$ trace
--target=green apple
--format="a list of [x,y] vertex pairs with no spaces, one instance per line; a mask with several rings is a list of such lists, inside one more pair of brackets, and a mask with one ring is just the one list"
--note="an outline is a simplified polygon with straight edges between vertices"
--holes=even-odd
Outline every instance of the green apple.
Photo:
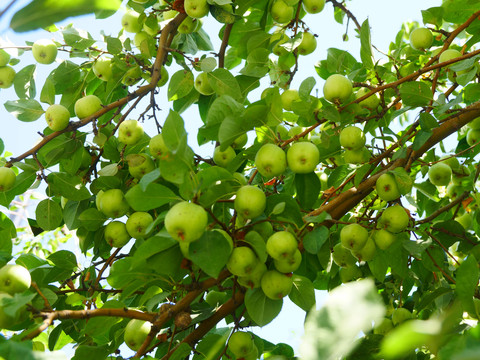
[[312,33],[307,32],[303,32],[301,43],[299,44],[297,48],[298,54],[303,55],[308,55],[314,52],[317,46],[317,41],[315,37]]
[[111,58],[106,57],[102,56],[95,61],[92,66],[92,69],[95,75],[100,79],[104,81],[109,81],[112,77],[112,66],[113,66]]
[[469,129],[467,133],[466,141],[469,146],[472,146],[480,141],[480,129]]
[[379,221],[380,228],[383,228],[392,233],[398,233],[404,231],[408,226],[410,219],[409,215],[408,215],[406,210],[400,205],[397,204],[386,209],[385,209],[380,218]]
[[272,178],[280,175],[284,173],[287,167],[286,155],[284,150],[278,146],[271,143],[267,143],[262,146],[257,152],[255,159],[255,165],[259,173],[263,176],[268,178]]
[[341,267],[347,267],[355,265],[356,264],[357,260],[352,254],[350,250],[346,248],[340,243],[337,243],[333,248],[332,254],[332,258],[335,263],[336,264]]
[[122,16],[121,21],[122,26],[125,31],[131,33],[137,33],[141,31],[143,26],[141,21],[140,20],[140,14],[132,10],[129,10]]
[[133,145],[139,142],[142,138],[144,134],[143,126],[136,120],[132,119],[130,120],[126,120],[122,122],[118,128],[118,140],[122,143],[128,145]]
[[248,140],[248,135],[245,133],[244,133],[238,137],[232,142],[231,147],[234,149],[238,149],[242,148],[247,144]]
[[68,126],[70,118],[70,113],[68,109],[62,105],[58,104],[53,104],[48,107],[45,113],[45,117],[48,127],[53,131],[59,131],[64,130]]
[[283,108],[288,111],[292,111],[292,103],[295,101],[299,100],[300,98],[298,91],[299,90],[293,89],[286,89],[281,95],[281,99]]
[[130,241],[131,237],[128,232],[126,226],[123,222],[119,221],[111,221],[105,228],[104,233],[104,237],[107,243],[112,247],[122,247]]
[[0,67],[0,88],[5,89],[11,87],[14,81],[16,74],[15,70],[12,67],[8,66],[4,66]]
[[[191,33],[195,31],[198,25],[199,21],[194,19],[191,17],[186,17],[179,26],[177,30],[178,32],[183,34],[187,34]],[[165,18],[165,13],[164,16]]]
[[136,239],[144,238],[147,234],[147,228],[152,224],[154,220],[152,216],[147,212],[135,212],[130,215],[126,223],[126,230],[130,236]]
[[344,226],[340,233],[340,241],[342,245],[346,248],[350,250],[357,251],[361,249],[366,243],[369,237],[367,229],[358,224],[355,223]]
[[[285,47],[280,45],[287,43],[286,42],[290,39],[284,32],[277,32],[273,34],[270,40],[270,44],[276,42],[272,49],[273,54],[277,55],[278,56],[282,56],[288,54],[289,52]],[[262,99],[266,96],[265,92],[269,90],[269,87],[263,91],[261,97]]]
[[297,137],[306,130],[304,128],[300,126],[292,126],[288,131],[287,135],[287,139],[296,137],[299,138],[295,141],[310,141],[310,133],[301,137]]
[[8,167],[0,167],[0,192],[8,191],[8,190],[12,189],[15,184],[16,180],[16,175],[13,169],[12,169]]
[[460,169],[460,163],[457,157],[449,155],[445,155],[447,156],[443,156],[440,160],[444,162],[446,164],[451,168],[453,172],[458,172]]
[[256,267],[259,261],[254,251],[248,247],[244,246],[240,246],[234,248],[232,252],[226,265],[227,268],[233,275],[242,277],[250,275]]
[[165,66],[162,66],[160,72],[160,77],[157,83],[157,87],[162,87],[168,82],[169,78],[169,76],[168,71],[167,71]]
[[393,329],[393,322],[388,318],[383,318],[381,322],[377,325],[376,323],[373,331],[373,333],[377,335],[386,335],[389,331]]
[[362,277],[362,272],[358,266],[356,265],[355,265],[347,267],[343,267],[339,269],[339,276],[342,283],[347,283],[355,280]]
[[214,149],[213,160],[217,166],[224,167],[224,168],[228,166],[236,156],[235,150],[230,146],[229,146],[223,151],[222,152],[220,146],[218,146]]
[[184,8],[187,15],[193,18],[201,18],[209,14],[209,5],[206,0],[185,0],[184,3]]
[[294,6],[294,5],[298,4],[299,0],[283,0],[286,4],[290,6]]
[[131,319],[128,323],[125,328],[124,336],[124,340],[127,346],[133,351],[137,351],[145,341],[147,337],[151,330],[152,324],[149,322],[137,319]]
[[360,249],[352,252],[352,253],[359,261],[363,261],[366,262],[370,261],[374,258],[376,251],[376,247],[374,239],[370,236],[364,246]]
[[379,197],[383,200],[388,202],[396,199],[400,198],[401,194],[398,188],[394,175],[389,173],[385,173],[378,178],[376,182],[376,190]]
[[428,173],[428,177],[430,181],[433,185],[440,186],[445,186],[449,184],[451,180],[452,175],[452,171],[451,167],[446,164],[442,162],[440,162],[432,165],[429,169]]
[[0,67],[4,67],[4,66],[8,65],[11,57],[9,53],[7,53],[4,49],[0,49]]
[[476,130],[480,130],[480,117],[478,117],[476,118],[467,124],[469,128]]
[[341,146],[348,150],[359,150],[365,146],[366,140],[365,136],[362,130],[355,126],[349,126],[345,128],[340,132],[339,139]]
[[13,295],[17,293],[21,293],[25,291],[30,288],[31,284],[31,276],[29,271],[24,267],[20,265],[12,264],[7,264],[0,269],[0,292],[4,292]]
[[278,271],[282,273],[289,273],[293,272],[298,269],[302,261],[302,255],[300,251],[301,250],[296,249],[293,255],[293,256],[278,260],[279,259],[274,259],[274,265],[277,271]]
[[122,78],[122,83],[126,86],[132,86],[138,83],[142,78],[142,70],[139,66],[135,66],[126,71]]
[[387,249],[394,243],[396,239],[396,235],[384,229],[380,229],[374,231],[372,236],[375,242],[376,247],[382,250],[386,250]]
[[313,143],[309,142],[298,142],[291,145],[287,152],[287,163],[289,168],[295,173],[302,174],[312,173],[320,162],[320,153],[317,147]]
[[206,211],[202,206],[192,203],[186,201],[182,201],[171,207],[166,216],[164,221],[167,232],[177,241],[189,243],[199,239],[205,231],[208,223],[208,216]]
[[257,261],[256,265],[255,266],[249,274],[245,276],[240,276],[236,279],[240,285],[250,289],[257,288],[261,286],[261,279],[267,270],[266,264],[261,262],[262,261]]
[[149,142],[149,146],[150,154],[157,159],[165,159],[169,157],[170,153],[170,151],[165,142],[162,134],[161,133],[152,137]]
[[[148,34],[153,37],[157,36],[160,31],[160,27],[159,22],[161,19],[161,15],[159,14],[151,14],[146,20],[143,25],[143,31],[144,31]],[[152,20],[154,21],[149,21],[150,18],[154,19]]]
[[343,158],[345,162],[345,163],[352,164],[363,164],[369,161],[371,154],[366,148],[362,148],[359,150],[345,150],[343,154]]
[[466,190],[460,185],[456,185],[452,183],[447,186],[446,193],[447,197],[451,198],[452,200],[456,198]]
[[144,175],[149,173],[155,169],[155,164],[151,158],[146,154],[130,154],[126,156],[126,161],[127,159],[129,173],[135,178],[140,180]]
[[434,38],[432,33],[429,29],[425,28],[415,28],[410,34],[409,41],[410,39],[410,44],[414,49],[419,50],[425,50],[431,47],[433,43]]
[[[251,351],[243,357],[243,360],[255,360],[259,359],[259,354],[257,346],[254,345],[252,351]],[[270,357],[271,360],[275,360],[276,355],[272,357]],[[283,357],[282,358],[283,360]]]
[[323,88],[324,98],[328,101],[335,103],[340,102],[340,103],[344,102],[352,95],[353,91],[353,87],[351,81],[347,78],[339,74],[333,74],[327,78]]
[[175,18],[178,14],[178,11],[173,10],[169,10],[167,11],[163,11],[162,14],[163,20],[167,20]]
[[208,73],[204,72],[198,74],[195,80],[194,85],[195,89],[201,94],[206,96],[211,95],[215,93],[215,91],[211,86],[208,77]]
[[262,290],[267,297],[274,300],[278,300],[281,299],[289,294],[292,288],[293,284],[293,278],[289,274],[285,274],[281,273],[276,270],[267,270],[261,280],[261,286]]
[[264,192],[259,188],[255,186],[250,185],[246,185],[238,189],[234,202],[234,206],[236,213],[244,219],[251,219],[255,218],[259,216],[264,212],[266,205],[266,196]]
[[[110,189],[100,194],[100,199],[97,206],[99,210],[103,213],[108,217],[113,218],[118,218],[124,216],[128,212],[130,208],[124,196],[123,192],[119,189]],[[98,199],[98,193],[97,196]]]
[[83,119],[88,117],[92,115],[102,109],[102,102],[97,96],[93,95],[88,95],[79,99],[75,103],[74,110],[76,115],[79,119]]
[[298,243],[294,235],[287,231],[280,231],[274,233],[267,239],[266,246],[266,250],[269,255],[274,259],[279,260],[283,260],[292,257],[298,248]]
[[[380,99],[378,95],[378,93],[374,93],[374,94],[363,100],[358,103],[362,107],[367,108],[371,110],[375,110],[380,104]],[[359,89],[356,94],[356,99],[358,99],[369,93],[370,91],[369,89],[364,87]]]
[[228,349],[234,354],[236,358],[242,358],[252,351],[254,347],[254,343],[252,335],[249,332],[237,331],[232,334],[228,342]]
[[314,14],[321,12],[324,8],[325,4],[325,0],[303,0],[302,5],[303,3],[304,8],[307,13]]
[[287,5],[283,0],[275,0],[271,8],[270,13],[275,22],[279,24],[284,24],[288,23],[293,19],[295,10],[292,6]]
[[394,326],[398,326],[397,325],[413,318],[413,315],[410,310],[409,310],[405,308],[398,308],[393,311],[392,316],[392,322]]
[[467,212],[464,213],[464,214],[455,218],[455,222],[456,221],[466,230],[472,229],[471,228],[473,223],[473,219],[471,214]]
[[228,297],[226,292],[222,292],[214,290],[210,290],[206,295],[205,298],[205,302],[211,306],[214,307],[224,303],[227,299]]
[[267,240],[273,233],[273,227],[271,223],[267,221],[264,221],[256,223],[251,227],[251,230],[256,232],[261,235],[263,239]]
[[150,47],[149,43],[154,41],[151,35],[144,31],[139,31],[141,32],[136,33],[134,37],[134,42],[135,46],[143,55],[148,57],[152,57],[156,54],[152,52],[154,50],[150,48]]
[[43,64],[50,64],[54,62],[57,56],[58,51],[57,46],[53,41],[46,39],[41,39],[34,42],[32,48],[32,54],[34,58],[38,63]]
[[[440,63],[454,59],[458,57],[462,56],[462,53],[459,51],[455,49],[448,49],[446,50],[440,54],[439,59],[439,63]],[[450,65],[446,66],[449,67]]]

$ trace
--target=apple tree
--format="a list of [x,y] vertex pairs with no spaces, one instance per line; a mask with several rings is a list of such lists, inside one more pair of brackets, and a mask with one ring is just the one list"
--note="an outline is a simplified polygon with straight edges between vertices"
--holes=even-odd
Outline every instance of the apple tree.
[[[15,89],[3,104],[10,116],[24,122],[45,122],[40,141],[20,154],[9,154],[0,140],[0,204],[5,208],[0,217],[0,355],[5,359],[67,359],[61,350],[67,346],[75,359],[258,359],[287,359],[296,356],[290,345],[271,343],[250,332],[273,321],[281,311],[285,296],[307,314],[300,358],[309,359],[479,359],[480,293],[478,289],[480,250],[480,218],[478,189],[480,140],[480,51],[476,45],[480,38],[480,2],[473,0],[445,0],[421,13],[423,24],[405,22],[386,50],[374,51],[368,19],[359,19],[348,9],[349,1],[325,0],[130,0],[121,8],[121,0],[79,1],[32,1],[13,15],[9,26],[18,33],[44,27],[46,39],[24,44],[0,43],[0,89]],[[311,55],[321,43],[310,27],[331,14],[343,29],[354,26],[359,56],[339,47],[326,49],[323,59]],[[98,20],[118,13],[123,12],[114,36],[103,33],[96,39],[84,28],[54,25],[65,18],[94,12]],[[44,193],[25,223],[14,225],[8,214],[33,187]],[[324,307],[315,309],[315,289],[330,292]],[[41,82],[35,77],[45,64],[56,64]],[[316,75],[298,79],[308,66]],[[202,125],[192,128],[192,113]],[[205,30],[215,24],[219,34]],[[212,37],[222,39],[214,48]]]

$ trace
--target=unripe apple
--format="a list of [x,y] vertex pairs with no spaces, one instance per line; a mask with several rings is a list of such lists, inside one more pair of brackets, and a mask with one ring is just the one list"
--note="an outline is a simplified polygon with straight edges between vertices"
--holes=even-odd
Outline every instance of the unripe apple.
[[430,181],[433,185],[440,186],[445,186],[449,184],[451,180],[452,174],[452,169],[446,164],[442,162],[433,164],[429,169],[428,176]]
[[162,134],[161,133],[152,137],[149,142],[149,149],[152,156],[158,159],[165,159],[170,155],[170,151],[165,142]]
[[130,236],[136,239],[144,238],[147,234],[147,228],[152,224],[154,220],[152,216],[147,212],[135,212],[130,215],[126,223],[126,230]]
[[310,141],[310,133],[307,134],[301,137],[297,137],[306,130],[304,128],[300,126],[294,126],[289,129],[287,134],[287,138],[292,138],[296,137],[299,138],[295,141]]
[[440,160],[451,168],[453,172],[458,172],[460,169],[460,163],[457,157],[453,156],[445,155],[447,156],[443,156]]
[[124,336],[124,340],[128,347],[134,351],[137,351],[145,341],[147,337],[151,330],[152,324],[149,322],[137,319],[130,320],[125,328]]
[[298,54],[303,55],[308,55],[314,52],[317,46],[317,41],[315,37],[312,33],[306,32],[303,33],[303,34],[301,43],[299,44],[297,48]]
[[283,108],[288,111],[292,111],[292,103],[295,101],[299,100],[300,98],[298,91],[299,90],[293,89],[286,89],[281,95],[281,99]]
[[226,265],[227,268],[233,275],[242,277],[250,275],[256,267],[259,261],[254,251],[248,247],[244,246],[240,246],[233,249],[233,250]]
[[155,169],[155,164],[151,158],[146,154],[129,154],[126,158],[128,165],[128,169],[130,174],[135,178],[140,180],[144,175],[149,173]]
[[263,221],[255,224],[251,227],[251,230],[256,232],[261,235],[263,239],[267,240],[273,233],[273,227],[271,223],[267,221]]
[[128,145],[133,145],[137,143],[143,138],[144,132],[142,125],[136,120],[130,119],[132,120],[126,120],[121,123],[118,129],[118,140],[122,143]]
[[62,105],[58,104],[53,104],[48,107],[45,113],[45,117],[48,127],[53,131],[59,131],[64,130],[68,126],[70,117],[70,113],[68,109]]
[[234,149],[238,149],[242,148],[247,144],[248,140],[248,135],[245,133],[244,133],[238,137],[232,142],[231,147]]
[[361,269],[356,265],[355,265],[347,267],[343,267],[339,269],[339,276],[342,283],[347,283],[355,280],[363,276]]
[[169,78],[169,76],[168,71],[167,71],[165,66],[162,66],[160,72],[160,77],[157,83],[157,87],[162,87],[168,82]]
[[34,58],[38,63],[43,64],[50,64],[54,62],[57,56],[58,51],[57,46],[53,41],[46,39],[41,39],[34,42],[32,48],[32,54]]
[[15,70],[12,67],[8,66],[2,66],[4,67],[0,67],[0,88],[5,89],[11,87],[14,81],[16,74]]
[[405,308],[398,308],[393,311],[392,316],[392,322],[394,326],[398,326],[397,325],[413,318],[413,315],[410,310],[409,310]]
[[321,12],[324,8],[325,4],[325,0],[303,0],[302,5],[303,3],[304,8],[307,13],[315,14]]
[[381,322],[377,325],[376,323],[373,331],[373,333],[377,335],[386,335],[389,331],[393,329],[393,322],[388,318],[383,318]]
[[352,251],[352,253],[359,261],[363,261],[366,262],[371,261],[374,257],[376,253],[376,247],[375,242],[371,236],[370,236],[365,244],[362,248],[358,250]]
[[294,15],[294,13],[295,9],[291,6],[287,5],[283,0],[275,0],[271,8],[270,12],[272,17],[276,23],[281,24],[285,24],[291,21]]
[[324,98],[329,101],[334,103],[339,102],[344,102],[352,95],[353,91],[353,87],[351,81],[347,78],[339,74],[333,74],[327,78],[323,88]]
[[121,20],[121,23],[123,28],[126,32],[133,33],[137,33],[141,31],[143,26],[139,18],[140,14],[132,10],[128,10],[123,16]]
[[208,77],[208,73],[204,72],[198,74],[195,80],[194,86],[197,91],[201,94],[206,96],[211,95],[215,93],[215,91],[211,86]]
[[257,261],[256,265],[255,266],[252,271],[248,275],[244,276],[240,276],[236,279],[240,285],[250,289],[257,288],[261,286],[261,279],[267,270],[266,264],[261,262],[262,261]]
[[222,152],[220,146],[218,146],[214,149],[213,160],[216,165],[226,168],[232,161],[236,156],[235,150],[230,146],[229,146],[223,151]]
[[112,62],[111,58],[106,57],[102,56],[95,61],[92,66],[92,69],[94,73],[97,77],[103,81],[109,81],[112,77]]
[[168,211],[164,221],[167,232],[177,241],[190,243],[200,238],[205,231],[208,223],[208,217],[207,213],[203,207],[194,203],[190,203],[186,201],[183,201],[176,204]]
[[130,241],[131,237],[127,231],[126,225],[120,221],[111,221],[105,228],[104,233],[104,237],[106,241],[110,246],[115,247],[122,247]]
[[[440,54],[438,62],[440,63],[454,59],[458,57],[462,56],[462,53],[459,51],[455,49],[448,49],[446,50]],[[450,65],[446,66],[448,67],[452,66]]]
[[293,256],[278,260],[274,258],[274,265],[277,271],[281,272],[282,273],[289,273],[293,272],[298,269],[301,264],[302,259],[302,255],[300,251],[296,249],[293,255]]
[[199,20],[196,20],[191,17],[186,17],[183,21],[179,26],[177,30],[180,33],[187,34],[191,33],[195,31],[199,23],[200,23]]
[[384,228],[388,231],[392,233],[398,233],[404,231],[408,226],[410,218],[405,209],[400,205],[397,204],[386,209],[385,209],[380,218],[379,221],[380,228]]
[[123,192],[119,189],[109,189],[101,194],[97,194],[97,199],[100,198],[98,202],[97,208],[108,217],[114,218],[118,218],[124,216],[128,212],[130,208],[124,196]]
[[93,95],[88,95],[77,100],[75,104],[74,109],[76,115],[79,119],[83,119],[88,117],[92,115],[98,111],[102,109],[102,102],[97,96]]
[[345,150],[343,154],[343,156],[345,163],[352,164],[363,164],[369,161],[371,154],[366,148],[362,148],[359,150]]
[[296,142],[290,147],[287,152],[287,163],[289,168],[295,173],[301,174],[305,174],[313,172],[320,161],[320,153],[317,147],[313,143],[309,142]]
[[[259,355],[257,346],[254,344],[252,351],[251,351],[243,357],[243,360],[255,360],[259,359]],[[271,359],[271,360],[275,360],[275,356],[274,355]]]
[[[277,32],[273,34],[270,40],[270,44],[276,41],[278,42],[274,45],[272,50],[273,54],[277,55],[278,56],[282,56],[288,54],[289,52],[285,47],[281,46],[281,45],[286,43],[289,39],[289,37],[283,32]],[[262,92],[261,99],[265,98],[266,94],[266,91],[270,90],[269,89],[269,87]]]
[[16,180],[16,175],[13,169],[12,169],[8,167],[0,167],[0,192],[8,191],[8,190],[12,189],[15,184]]
[[139,66],[135,66],[126,71],[122,78],[122,83],[126,86],[132,86],[138,83],[142,78],[142,71],[140,67]]
[[254,342],[252,336],[249,332],[237,331],[230,336],[228,343],[228,349],[234,354],[236,358],[242,358],[252,351],[254,346]]
[[262,290],[267,297],[273,300],[277,300],[281,299],[289,294],[292,288],[293,284],[293,278],[289,275],[281,273],[276,270],[267,270],[261,280],[261,286]]
[[456,221],[466,230],[472,229],[471,228],[473,223],[473,219],[471,214],[467,212],[464,213],[464,214],[455,218],[455,222]]
[[357,251],[363,247],[366,243],[368,239],[368,232],[365,228],[358,224],[354,223],[344,226],[340,233],[340,241],[342,245],[346,248],[350,250]]
[[236,212],[244,219],[251,219],[255,218],[259,216],[264,212],[266,205],[266,197],[264,192],[259,188],[255,186],[249,185],[245,185],[240,188],[237,192],[234,202],[234,207]]
[[471,146],[472,146],[480,141],[480,128],[479,130],[469,129],[467,135],[466,140],[468,145]]
[[206,0],[185,0],[184,3],[184,8],[187,15],[193,18],[201,18],[207,15],[208,15],[209,9],[209,5]]
[[260,148],[257,152],[255,159],[255,165],[259,173],[263,176],[268,178],[272,178],[280,175],[284,173],[287,167],[286,155],[284,150],[278,146],[271,143],[267,143]]
[[352,254],[350,250],[345,248],[340,242],[333,247],[332,256],[333,261],[339,266],[342,267],[346,267],[353,266],[357,261],[357,260]]
[[391,201],[400,198],[401,194],[398,188],[394,175],[389,173],[385,173],[378,178],[376,182],[376,190],[378,195],[382,200],[387,201]]
[[266,243],[266,251],[273,259],[282,260],[292,257],[298,248],[298,243],[294,235],[287,231],[280,231],[276,232],[269,237]]
[[[380,103],[380,99],[377,92],[359,103],[360,106],[366,108],[373,110],[374,110],[378,107]],[[356,98],[358,99],[369,93],[370,91],[369,89],[364,87],[364,88],[359,89],[356,94]]]
[[206,295],[205,298],[205,302],[211,306],[214,307],[218,306],[219,304],[223,304],[227,299],[227,293],[214,290],[210,290]]
[[469,128],[476,130],[480,130],[480,117],[478,117],[476,118],[467,124]]
[[395,241],[396,239],[396,235],[384,229],[380,229],[374,231],[372,236],[375,242],[377,248],[384,250],[388,249]]
[[149,44],[150,41],[153,41],[152,37],[148,33],[144,31],[139,31],[141,32],[136,33],[134,38],[134,42],[135,46],[141,53],[142,54],[147,57],[152,57],[155,55],[151,50]]
[[410,34],[409,41],[410,39],[410,44],[414,49],[421,50],[425,50],[431,47],[433,43],[434,38],[432,33],[429,29],[425,28],[415,28]]
[[11,57],[9,53],[7,53],[4,49],[0,49],[0,67],[3,67],[9,64],[10,58]]
[[12,264],[7,264],[0,269],[0,292],[5,292],[12,296],[17,293],[22,293],[31,287],[31,276],[29,271],[24,267],[20,265]]
[[345,128],[340,132],[339,140],[342,147],[349,150],[359,150],[365,146],[366,140],[365,136],[362,130],[355,126],[349,126]]
[[466,190],[461,186],[460,185],[456,185],[452,183],[447,186],[446,193],[447,197],[451,198],[452,200],[456,198]]

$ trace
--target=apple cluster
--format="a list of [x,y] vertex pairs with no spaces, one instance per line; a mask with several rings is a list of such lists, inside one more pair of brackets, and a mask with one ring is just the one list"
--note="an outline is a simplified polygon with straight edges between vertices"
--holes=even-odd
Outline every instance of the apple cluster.
[[15,294],[24,292],[30,288],[31,284],[31,276],[29,271],[24,267],[20,265],[6,264],[0,270],[0,329],[9,329],[26,319],[28,313],[25,307],[22,307],[17,311],[13,313],[9,310],[5,309],[5,304],[4,300],[11,300]]
[[251,333],[242,331],[234,331],[231,335],[228,341],[228,349],[234,357],[234,359],[254,360],[258,359],[258,349],[255,344]]
[[[271,6],[270,13],[275,22],[282,25],[287,24],[294,18],[296,11],[296,6],[299,2],[299,0],[275,0]],[[325,0],[302,0],[303,7],[300,9],[308,13],[314,14],[318,13],[322,11],[325,5]]]
[[365,145],[366,141],[365,135],[361,129],[355,126],[348,126],[343,129],[340,133],[339,141],[341,146],[345,149],[343,156],[346,163],[353,164],[362,164],[366,162],[370,159],[370,152],[366,149]]

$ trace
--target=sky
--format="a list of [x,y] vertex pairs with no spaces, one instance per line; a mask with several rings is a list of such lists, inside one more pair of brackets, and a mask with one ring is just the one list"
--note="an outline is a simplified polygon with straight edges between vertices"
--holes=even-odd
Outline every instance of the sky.
[[[441,0],[405,0],[401,2],[390,0],[347,0],[347,6],[361,24],[367,17],[371,27],[372,43],[384,53],[388,53],[388,46],[400,29],[402,23],[406,21],[417,21],[421,23],[421,10],[441,5]],[[328,3],[322,13],[314,15],[308,15],[303,19],[317,36],[317,49],[312,55],[300,59],[299,70],[292,84],[293,88],[298,87],[303,79],[312,75],[317,82],[316,89],[321,96],[323,81],[316,75],[313,65],[318,61],[326,58],[326,50],[331,47],[347,50],[358,59],[360,58],[359,41],[355,36],[354,24],[350,22],[348,30],[349,42],[342,41],[342,36],[345,31],[345,26],[334,22],[332,5]],[[39,138],[37,132],[43,130],[46,125],[43,117],[33,123],[24,123],[17,120],[1,106],[0,111],[0,136],[4,141],[6,150],[17,156],[30,148]],[[281,314],[270,324],[255,332],[269,341],[287,343],[297,350],[303,333],[304,312],[286,299]],[[20,46],[25,45],[25,41],[33,41],[43,38],[51,38],[60,39],[60,35],[48,33],[42,30],[19,34],[12,32],[8,27],[8,20],[16,9],[29,1],[20,0],[13,9],[0,19],[0,41],[9,41]],[[94,38],[99,39],[100,30],[104,29],[105,34],[115,36],[120,28],[120,13],[108,19],[96,21],[90,16],[69,19],[60,25],[65,25],[73,22],[77,29],[88,29]],[[206,156],[211,156],[213,145],[197,148],[196,143],[196,129],[201,123],[196,106],[182,115],[188,124],[189,142],[195,150]],[[46,76],[56,65],[37,65],[37,92],[39,93]],[[12,88],[0,91],[0,103],[17,98]],[[21,62],[14,67],[17,71],[34,61],[28,53],[21,57]],[[317,292],[317,309],[321,306],[327,295],[322,292]],[[170,105],[165,102],[158,104],[166,117]],[[155,134],[153,124],[145,124],[146,133]],[[217,36],[211,35],[211,39],[216,49],[220,41]],[[209,34],[215,34],[219,26],[206,27]],[[67,59],[66,53],[59,52],[59,61]],[[261,89],[248,97],[258,99]],[[377,60],[384,56],[374,50],[374,55]],[[212,22],[212,17],[206,19],[205,24]],[[249,134],[251,141],[254,134]]]

